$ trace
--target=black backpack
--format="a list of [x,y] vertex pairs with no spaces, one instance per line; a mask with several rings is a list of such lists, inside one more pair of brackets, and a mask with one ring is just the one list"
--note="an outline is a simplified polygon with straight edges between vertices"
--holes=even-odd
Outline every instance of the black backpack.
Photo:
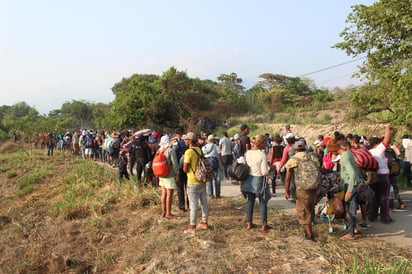
[[387,159],[388,166],[390,173],[391,174],[389,175],[396,176],[400,175],[401,167],[400,162],[397,157],[395,151],[391,148],[388,147],[385,151],[385,155]]

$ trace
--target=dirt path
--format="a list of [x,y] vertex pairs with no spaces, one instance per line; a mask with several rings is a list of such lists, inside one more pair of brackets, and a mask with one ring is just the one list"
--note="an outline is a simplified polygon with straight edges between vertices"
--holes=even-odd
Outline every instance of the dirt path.
[[[390,224],[384,224],[378,221],[374,222],[368,222],[368,228],[361,231],[367,237],[374,237],[378,239],[392,243],[407,249],[412,249],[412,191],[408,191],[402,191],[400,194],[407,208],[400,210],[394,210],[391,214],[391,218],[393,218],[394,222]],[[277,197],[273,197],[269,202],[268,207],[275,207],[283,210],[289,214],[295,214],[295,206],[296,205],[284,199],[284,186],[282,185],[277,187]],[[222,197],[240,197],[240,186],[231,184],[230,181],[223,181],[221,188]],[[358,214],[358,218],[360,218],[360,211]]]

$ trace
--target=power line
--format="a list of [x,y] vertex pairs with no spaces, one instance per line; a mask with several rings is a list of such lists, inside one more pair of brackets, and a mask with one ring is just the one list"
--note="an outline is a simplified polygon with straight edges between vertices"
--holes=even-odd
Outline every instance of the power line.
[[326,68],[321,69],[316,71],[304,74],[298,76],[296,76],[300,78],[301,77],[307,76],[313,74],[327,70],[340,66],[350,63],[355,62],[359,60],[365,59],[367,57],[365,56],[363,57],[361,57],[354,59],[353,60],[342,63],[336,65],[330,66]]
[[352,75],[356,73],[354,72],[350,72],[352,73],[347,73],[331,79],[321,82],[318,84],[321,85],[332,81],[346,77],[350,75]]

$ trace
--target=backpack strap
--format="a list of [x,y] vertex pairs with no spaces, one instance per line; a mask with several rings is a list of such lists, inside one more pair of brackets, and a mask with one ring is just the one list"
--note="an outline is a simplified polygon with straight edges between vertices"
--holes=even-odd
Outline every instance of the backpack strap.
[[[198,161],[200,161],[200,155],[202,154],[199,154],[194,148],[190,148],[198,155]],[[190,164],[190,167],[192,170],[194,174],[195,172]],[[203,154],[202,150],[201,152]]]

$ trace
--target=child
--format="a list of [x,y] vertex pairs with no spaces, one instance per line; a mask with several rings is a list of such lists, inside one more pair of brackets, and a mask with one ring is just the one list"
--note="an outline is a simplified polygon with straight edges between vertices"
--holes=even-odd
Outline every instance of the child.
[[119,182],[122,183],[122,179],[124,175],[128,181],[129,179],[129,175],[127,171],[127,165],[128,163],[127,158],[122,150],[119,153],[118,163],[119,173]]

